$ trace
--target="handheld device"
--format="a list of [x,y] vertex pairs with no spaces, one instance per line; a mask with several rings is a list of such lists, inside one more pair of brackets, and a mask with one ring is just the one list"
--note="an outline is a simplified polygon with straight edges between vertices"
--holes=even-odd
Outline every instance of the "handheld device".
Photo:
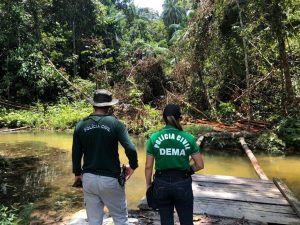
[[77,180],[73,183],[72,187],[81,188],[82,188],[82,181],[83,180],[79,179]]
[[126,180],[126,167],[124,164],[121,169],[121,171],[120,175],[118,179],[118,181],[120,185],[120,186],[124,187]]

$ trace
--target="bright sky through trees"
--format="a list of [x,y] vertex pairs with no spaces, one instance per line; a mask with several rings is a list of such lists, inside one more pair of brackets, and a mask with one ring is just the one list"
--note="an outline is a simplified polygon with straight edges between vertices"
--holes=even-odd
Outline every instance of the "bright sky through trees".
[[165,0],[134,0],[135,5],[141,7],[146,7],[151,8],[159,12],[160,14],[162,11],[162,5],[164,1]]

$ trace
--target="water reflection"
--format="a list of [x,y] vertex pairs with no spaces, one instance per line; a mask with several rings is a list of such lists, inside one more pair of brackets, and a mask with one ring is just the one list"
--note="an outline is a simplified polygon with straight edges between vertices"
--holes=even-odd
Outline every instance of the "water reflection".
[[[82,191],[71,187],[74,177],[71,171],[71,157],[72,133],[48,133],[21,133],[0,135],[0,202],[10,204],[17,203],[26,204],[34,201],[40,208],[68,211],[68,212],[75,211],[83,207]],[[257,178],[253,168],[246,156],[243,154],[222,153],[212,151],[204,155],[205,165],[205,169],[200,173],[207,174],[214,174]],[[273,176],[284,178],[290,188],[300,197],[300,167],[295,166],[300,162],[300,156],[288,157],[271,157],[263,155],[257,157],[264,170],[271,179]],[[142,138],[135,138],[134,141],[138,149],[139,163],[139,167],[126,185],[126,190],[129,208],[136,208],[138,202],[144,196],[145,192],[144,166],[145,162],[145,145],[146,141]],[[120,148],[120,153],[121,163],[127,163],[126,157],[122,148]]]
[[[69,161],[70,161],[70,153],[64,149],[49,147],[47,143],[39,141],[26,141],[28,133],[25,136],[25,142],[21,142],[20,136],[15,136],[18,140],[13,142],[11,138],[11,143],[6,141],[1,140],[0,147],[0,182],[1,186],[0,193],[0,200],[1,204],[10,205],[18,205],[25,206],[35,202],[38,209],[45,209],[63,210],[67,204],[71,207],[66,209],[66,211],[71,211],[76,210],[82,207],[82,194],[76,194],[76,191],[71,190],[71,179],[65,179],[66,175],[69,178],[71,169]],[[70,193],[74,196],[70,197]]]
[[260,164],[269,178],[269,179],[278,178],[282,179],[297,197],[300,199],[300,156],[275,156],[257,155],[257,158]]
[[45,179],[45,174],[46,166],[41,163],[40,159],[36,157],[32,156],[28,156],[12,158],[4,158],[3,155],[0,159],[2,163],[0,169],[1,176],[0,179],[1,187],[0,196],[0,200],[2,204],[12,204],[16,203],[25,204],[35,200],[39,196],[46,195],[46,187],[43,183]]

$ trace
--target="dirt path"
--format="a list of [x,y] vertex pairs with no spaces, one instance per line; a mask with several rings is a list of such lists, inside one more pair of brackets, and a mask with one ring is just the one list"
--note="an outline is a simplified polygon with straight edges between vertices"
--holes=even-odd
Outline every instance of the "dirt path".
[[[86,213],[84,209],[73,214],[71,213],[62,213],[53,211],[35,212],[32,215],[30,225],[88,225],[86,217]],[[194,225],[261,225],[261,223],[256,222],[252,221],[248,221],[242,218],[238,219],[227,218],[205,215],[194,215]],[[157,211],[143,210],[129,210],[129,221],[131,225],[160,225],[160,220],[159,215]],[[103,225],[113,225],[113,221],[108,214],[104,220]],[[180,224],[177,216],[175,212],[175,225],[180,225]]]

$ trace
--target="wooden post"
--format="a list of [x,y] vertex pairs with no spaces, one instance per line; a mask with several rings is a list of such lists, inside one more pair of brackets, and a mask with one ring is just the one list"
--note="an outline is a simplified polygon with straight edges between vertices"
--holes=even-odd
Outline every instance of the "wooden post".
[[265,180],[269,180],[268,178],[261,167],[260,166],[255,156],[252,152],[247,145],[247,144],[244,137],[240,137],[239,140],[243,148],[251,162],[256,172],[260,178],[260,179]]
[[300,217],[300,203],[299,201],[294,195],[283,181],[277,178],[274,178],[273,181],[282,194],[290,204],[293,209],[298,216]]

